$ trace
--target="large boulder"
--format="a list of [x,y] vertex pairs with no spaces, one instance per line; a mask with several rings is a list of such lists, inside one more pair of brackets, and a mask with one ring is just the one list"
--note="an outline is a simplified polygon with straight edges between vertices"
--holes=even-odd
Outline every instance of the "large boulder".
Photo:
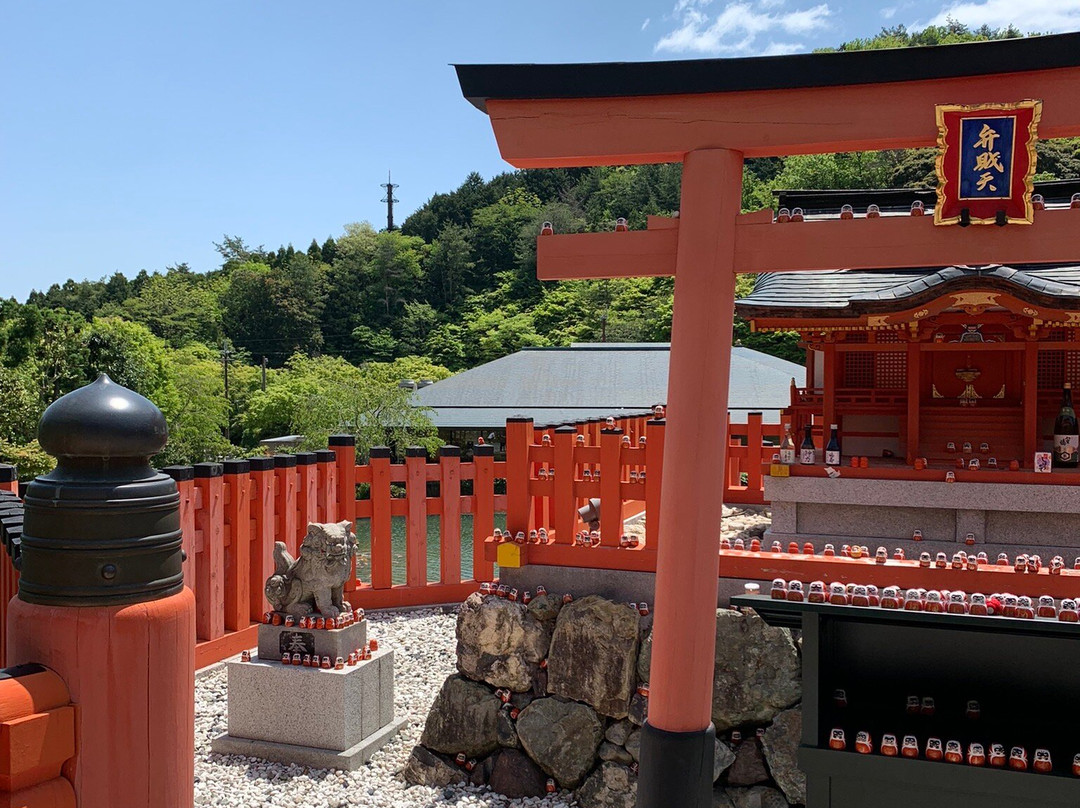
[[601,760],[613,762],[628,766],[635,760],[624,747],[617,745],[605,740],[600,745],[598,752],[598,756]]
[[636,808],[637,776],[624,766],[611,762],[603,762],[589,777],[575,794],[578,803],[581,808]]
[[761,747],[756,737],[752,737],[743,740],[737,745],[734,751],[735,760],[728,770],[726,781],[730,786],[751,786],[769,781],[769,774]]
[[532,616],[524,605],[502,598],[474,593],[460,607],[457,622],[457,659],[459,671],[473,680],[486,682],[494,687],[504,687],[514,691],[528,691],[539,669],[539,662],[547,655],[551,637],[551,629]]
[[640,615],[627,605],[614,603],[598,596],[587,596],[563,607],[556,622],[548,659],[548,693],[587,703],[602,715],[618,718],[627,717],[630,698],[635,690],[635,672],[638,659]]
[[434,787],[443,787],[453,784],[465,782],[468,776],[466,772],[420,745],[414,747],[402,774],[405,781],[410,784]]
[[753,612],[741,613],[721,608],[717,612],[712,717],[717,732],[746,724],[762,724],[771,721],[778,713],[799,701],[801,694],[800,661],[789,630],[770,626]]
[[497,740],[500,746],[507,748],[519,749],[520,745],[514,721],[510,717],[509,710],[501,709],[498,714],[496,730],[497,734]]
[[526,754],[514,749],[507,749],[498,755],[488,781],[492,790],[513,799],[520,799],[528,797],[542,797],[546,792],[546,776]]
[[497,722],[501,702],[488,688],[457,675],[451,675],[444,683],[430,710],[420,742],[429,749],[452,755],[462,752],[469,757],[481,757],[492,752],[498,747]]
[[715,740],[713,778],[714,782],[718,780],[721,775],[732,766],[736,759],[736,755],[726,743],[717,738]]
[[636,669],[638,679],[642,682],[649,682],[651,670],[651,656],[653,641],[652,631],[648,631],[641,643]]
[[591,768],[604,732],[603,723],[594,711],[586,705],[550,697],[534,700],[519,716],[516,727],[521,745],[532,759],[561,785],[567,788],[576,788]]
[[795,708],[779,713],[766,731],[763,738],[764,753],[773,778],[789,802],[795,804],[802,804],[806,802],[806,776],[798,767],[796,757],[802,734],[801,709]]
[[605,731],[605,739],[610,742],[617,745],[625,745],[627,738],[634,729],[634,725],[627,719],[623,719],[613,722]]
[[726,788],[726,793],[735,808],[789,808],[789,804],[780,792],[772,788],[764,786],[755,786],[748,788]]

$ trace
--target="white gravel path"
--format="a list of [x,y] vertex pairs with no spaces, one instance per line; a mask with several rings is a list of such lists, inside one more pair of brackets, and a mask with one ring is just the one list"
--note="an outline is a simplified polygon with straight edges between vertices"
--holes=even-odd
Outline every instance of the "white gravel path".
[[509,808],[513,806],[543,806],[547,808],[567,808],[576,804],[567,792],[546,798],[511,800],[482,787],[460,786],[442,789],[406,785],[399,775],[422,731],[426,715],[445,677],[454,672],[456,607],[368,614],[370,635],[396,651],[395,678],[396,714],[408,719],[400,734],[359,770],[349,773],[278,764],[241,756],[211,754],[210,740],[227,729],[225,669],[201,677],[196,681],[195,764],[195,805],[234,808],[294,807],[315,808],[344,808],[348,806],[377,806],[381,808],[425,808],[429,806],[455,806],[473,808]]

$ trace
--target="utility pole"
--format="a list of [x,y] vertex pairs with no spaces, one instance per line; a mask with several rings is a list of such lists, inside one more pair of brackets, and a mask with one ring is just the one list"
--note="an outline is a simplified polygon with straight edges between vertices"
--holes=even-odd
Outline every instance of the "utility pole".
[[261,388],[264,393],[266,390],[267,362],[267,357],[263,355],[261,365]]
[[227,413],[225,429],[225,437],[231,443],[231,430],[230,426],[231,416],[231,405],[229,395],[229,362],[233,352],[229,341],[225,339],[221,350],[221,354],[223,365],[224,391],[227,407]]
[[392,183],[390,173],[388,170],[388,183],[380,185],[387,190],[386,196],[382,201],[387,204],[387,230],[392,232],[395,228],[393,217],[393,207],[394,203],[399,201],[393,196],[394,189],[400,186]]

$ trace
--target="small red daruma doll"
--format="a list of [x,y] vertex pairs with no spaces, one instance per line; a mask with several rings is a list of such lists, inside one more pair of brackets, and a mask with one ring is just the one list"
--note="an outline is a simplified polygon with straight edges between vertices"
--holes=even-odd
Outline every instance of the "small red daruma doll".
[[856,736],[855,745],[855,752],[862,754],[873,754],[873,748],[872,739],[869,733],[865,731],[859,731]]
[[1004,746],[998,743],[991,744],[988,760],[991,767],[1001,768],[1006,766],[1006,754]]
[[981,743],[971,743],[968,748],[967,757],[967,761],[968,765],[976,767],[981,767],[985,765],[986,761],[985,751]]
[[851,605],[856,606],[865,607],[870,605],[867,587],[863,585],[857,585],[854,590],[851,597]]
[[833,544],[827,543],[824,547],[822,555],[826,557],[835,557],[835,549]]
[[881,754],[885,756],[897,756],[899,753],[899,747],[896,736],[892,734],[883,734],[880,749]]
[[985,595],[981,593],[973,593],[970,597],[969,614],[976,615],[986,616],[988,612],[987,600]]
[[945,762],[957,764],[962,763],[964,758],[961,743],[955,740],[951,740],[946,743],[944,757]]
[[941,740],[937,738],[928,738],[925,755],[927,760],[937,761],[941,761],[944,756],[943,746]]
[[555,793],[557,790],[556,781],[552,778],[547,778],[545,787],[546,793],[551,794]]
[[833,702],[836,707],[847,707],[848,705],[846,690],[839,688],[833,691]]
[[834,605],[848,605],[848,598],[845,586],[841,583],[835,582],[830,585],[830,593],[829,602]]
[[866,586],[868,595],[869,605],[872,607],[878,607],[880,604],[880,589],[875,585],[870,584]]
[[785,600],[787,597],[787,582],[781,578],[777,578],[772,581],[770,595],[772,599]]
[[912,735],[905,735],[902,741],[901,752],[901,756],[908,758],[919,758],[919,746],[917,738]]
[[1074,776],[1080,777],[1080,754],[1075,754],[1072,763],[1071,771]]
[[787,601],[804,602],[805,596],[802,582],[797,580],[789,581],[787,593]]
[[1055,600],[1052,596],[1047,595],[1039,596],[1038,603],[1036,612],[1036,616],[1042,618],[1057,618],[1057,610]]
[[944,613],[945,610],[940,591],[935,590],[927,591],[926,598],[924,607],[924,611],[934,613]]
[[893,555],[893,559],[899,561],[906,560],[906,556],[903,548],[895,548]]
[[1002,597],[1002,616],[1009,617],[1017,617],[1018,598],[1014,595],[1006,593]]
[[935,557],[934,563],[934,567],[938,569],[946,569],[949,565],[948,558],[944,552],[938,552]]
[[1028,596],[1021,596],[1017,598],[1016,613],[1016,617],[1023,619],[1033,619],[1035,615],[1034,605],[1032,599]]
[[924,716],[933,716],[936,711],[936,707],[934,698],[930,696],[926,696],[922,698],[920,708],[920,714]]
[[915,695],[907,696],[906,703],[906,713],[909,715],[916,715],[920,714],[921,708],[921,704],[919,696]]
[[918,589],[908,589],[904,598],[903,609],[910,611],[923,611],[924,607],[922,597]]
[[1070,622],[1074,623],[1080,621],[1080,613],[1076,599],[1062,599],[1060,610],[1058,612],[1058,620],[1064,622]]
[[846,749],[846,742],[844,729],[835,728],[831,731],[828,744],[830,749],[838,751],[842,751]]
[[1008,764],[1009,768],[1018,771],[1026,771],[1028,768],[1028,760],[1026,750],[1022,747],[1018,746],[1014,746],[1010,751]]
[[924,552],[919,554],[919,566],[922,568],[929,568],[932,564],[932,558],[929,552]]
[[899,588],[895,586],[888,586],[883,589],[880,600],[880,606],[884,609],[900,609],[902,605]]
[[968,700],[966,704],[965,713],[965,717],[969,720],[978,720],[981,716],[981,706],[978,700]]
[[807,597],[808,602],[813,603],[825,603],[827,599],[824,582],[820,581],[812,581],[809,586]]
[[1044,748],[1037,748],[1035,751],[1032,767],[1036,772],[1043,773],[1048,773],[1052,771],[1053,767],[1050,752]]
[[947,613],[952,614],[964,614],[968,613],[968,606],[965,597],[965,593],[961,591],[951,591],[949,597],[947,607]]

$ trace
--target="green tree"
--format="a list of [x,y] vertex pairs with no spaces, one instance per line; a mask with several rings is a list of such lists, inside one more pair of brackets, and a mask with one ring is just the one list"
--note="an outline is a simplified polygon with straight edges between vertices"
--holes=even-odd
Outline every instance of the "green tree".
[[137,295],[123,302],[123,311],[130,319],[144,324],[157,336],[173,347],[182,347],[193,342],[216,344],[222,340],[222,311],[217,291],[208,277],[193,273],[184,266],[169,269],[165,275],[155,273],[148,278]]

